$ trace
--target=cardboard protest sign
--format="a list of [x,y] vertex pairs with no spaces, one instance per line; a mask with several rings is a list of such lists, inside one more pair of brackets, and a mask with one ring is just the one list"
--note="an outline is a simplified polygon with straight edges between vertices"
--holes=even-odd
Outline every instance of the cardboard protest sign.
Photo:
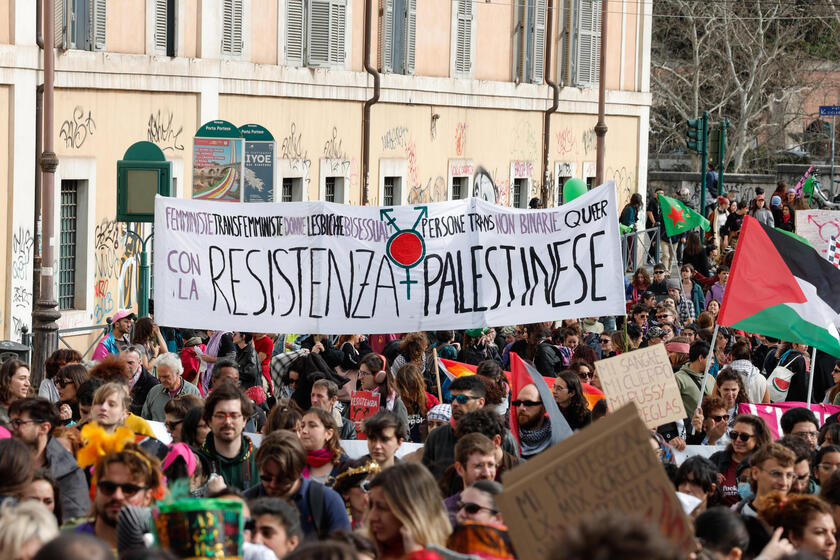
[[806,239],[818,251],[821,256],[826,257],[828,246],[831,236],[836,236],[840,235],[840,211],[832,210],[807,209],[805,210],[797,210],[795,214],[795,230],[797,235]]
[[210,201],[159,197],[155,200],[154,274],[157,321],[170,326],[262,332],[286,332],[336,334],[351,332],[399,332],[469,328],[490,325],[552,321],[573,317],[624,314],[625,302],[614,183],[608,183],[558,208],[527,210],[504,207],[474,198],[453,201],[382,208],[318,202],[223,204]]
[[361,422],[377,413],[380,408],[380,402],[379,395],[369,391],[356,391],[352,394],[350,404],[349,419],[355,423],[357,427],[357,439],[366,439],[366,436],[359,430]]
[[617,410],[630,401],[635,402],[639,407],[641,417],[649,429],[674,421],[686,418],[686,414],[674,373],[664,345],[660,343],[646,348],[639,349],[610,358],[597,361],[595,365],[610,410]]
[[506,473],[503,478],[505,489],[495,500],[502,513],[518,557],[536,560],[548,558],[551,551],[561,542],[563,531],[590,514],[607,509],[639,515],[657,525],[666,537],[686,551],[693,550],[693,527],[681,507],[671,483],[652,449],[648,430],[640,418],[635,404],[631,403],[601,419],[522,465]]

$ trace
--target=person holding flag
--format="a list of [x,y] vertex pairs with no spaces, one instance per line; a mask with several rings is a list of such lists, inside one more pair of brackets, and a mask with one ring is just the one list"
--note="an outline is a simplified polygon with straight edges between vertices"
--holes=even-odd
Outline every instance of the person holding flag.
[[710,222],[699,213],[690,208],[686,203],[680,200],[666,196],[660,192],[658,196],[663,219],[664,227],[669,243],[663,246],[663,262],[669,272],[673,259],[677,258],[673,243],[676,239],[680,243],[684,242],[685,234],[694,228],[699,227],[705,231],[710,229]]

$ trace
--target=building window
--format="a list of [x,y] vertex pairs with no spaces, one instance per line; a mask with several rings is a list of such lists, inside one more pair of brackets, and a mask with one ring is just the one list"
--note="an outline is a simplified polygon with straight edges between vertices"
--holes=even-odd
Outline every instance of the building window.
[[282,202],[291,202],[293,199],[293,179],[289,178],[284,178],[282,185]]
[[343,67],[346,59],[347,0],[287,0],[286,61],[291,65],[324,67]]
[[473,24],[473,9],[472,4],[473,0],[457,0],[455,49],[455,54],[454,69],[456,74],[464,76],[469,75],[472,69]]
[[155,54],[163,55],[172,57],[176,56],[175,35],[175,15],[176,13],[175,0],[155,0],[154,11],[154,44]]
[[383,195],[382,206],[392,206],[402,204],[402,188],[401,190],[402,181],[402,177],[386,176],[383,180]]
[[106,0],[54,0],[55,34],[55,47],[61,49],[74,49],[94,51],[104,51],[106,47]]
[[578,19],[575,64],[576,83],[583,85],[594,85],[599,83],[600,61],[601,15],[601,0],[578,0]]
[[79,193],[78,182],[74,180],[61,180],[60,217],[60,227],[59,236],[60,240],[58,297],[60,309],[75,309],[76,267],[76,256],[78,221],[78,197]]
[[529,189],[528,184],[529,182],[527,178],[515,178],[513,182],[513,187],[511,195],[511,206],[517,208],[523,208],[526,206]]
[[222,0],[222,37],[221,54],[229,56],[241,56],[243,53],[243,0]]
[[281,202],[288,202],[303,201],[303,193],[302,189],[303,183],[303,179],[298,177],[284,177],[282,180]]
[[586,178],[586,180],[587,190],[591,190],[597,186],[596,183],[596,177],[592,176]]
[[516,3],[516,26],[513,38],[516,64],[514,80],[518,83],[543,83],[545,59],[546,0],[524,0]]
[[383,0],[382,7],[382,22],[380,40],[380,69],[384,72],[400,74],[413,74],[415,66],[416,20],[416,10],[417,0]]
[[463,177],[452,177],[451,196],[451,200],[459,200],[467,197],[468,183],[468,177],[461,176]]
[[344,203],[344,177],[327,176],[325,179],[324,188],[324,200],[328,202]]

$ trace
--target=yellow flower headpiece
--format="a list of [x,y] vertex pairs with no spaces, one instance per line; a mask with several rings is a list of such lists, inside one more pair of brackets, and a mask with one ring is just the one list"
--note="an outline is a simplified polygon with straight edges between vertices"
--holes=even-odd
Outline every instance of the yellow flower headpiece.
[[81,429],[81,438],[84,445],[77,454],[77,462],[83,468],[90,466],[96,467],[103,458],[112,453],[122,451],[126,444],[135,440],[134,432],[123,426],[118,427],[113,434],[108,434],[97,422],[90,422]]

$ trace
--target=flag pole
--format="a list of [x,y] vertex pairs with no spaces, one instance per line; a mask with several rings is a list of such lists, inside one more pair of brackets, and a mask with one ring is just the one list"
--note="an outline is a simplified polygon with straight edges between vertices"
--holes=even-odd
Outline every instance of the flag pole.
[[[705,391],[706,383],[705,379],[711,367],[711,361],[714,354],[714,350],[719,328],[719,326],[716,322],[714,329],[709,352],[707,356],[700,389],[700,394],[696,408],[700,408],[703,399],[705,395]],[[691,430],[690,435],[694,435],[694,426],[690,425]],[[693,418],[694,411],[691,411],[692,417]]]
[[812,397],[812,393],[814,373],[817,347],[813,347],[809,371],[809,382],[808,387],[807,402],[808,408],[810,408]]
[[438,356],[436,348],[433,348],[434,370],[436,379],[438,396],[441,403],[443,403],[442,393],[441,386],[439,370]]

